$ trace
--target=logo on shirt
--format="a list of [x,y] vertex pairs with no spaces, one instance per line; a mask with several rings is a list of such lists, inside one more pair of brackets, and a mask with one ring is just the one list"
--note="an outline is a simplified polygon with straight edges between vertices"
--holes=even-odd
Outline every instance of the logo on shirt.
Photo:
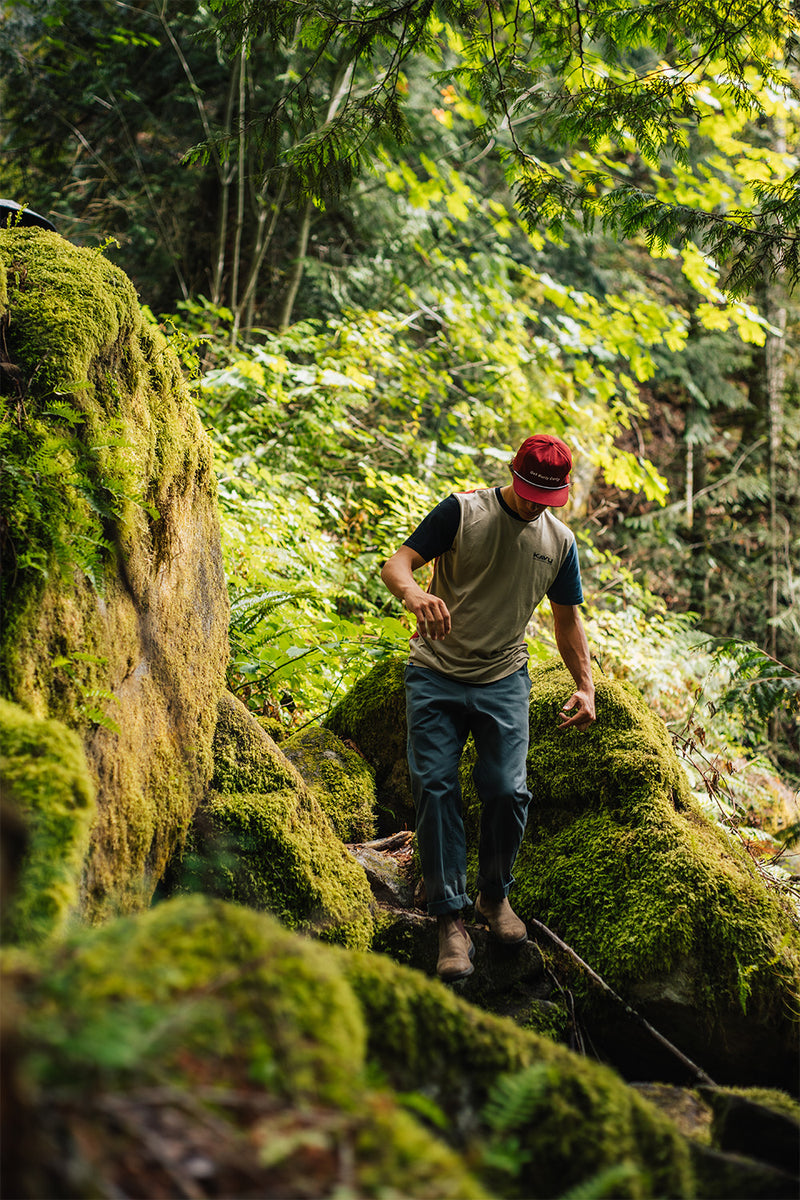
[[533,558],[537,560],[545,562],[552,565],[554,560],[549,556],[533,551]]

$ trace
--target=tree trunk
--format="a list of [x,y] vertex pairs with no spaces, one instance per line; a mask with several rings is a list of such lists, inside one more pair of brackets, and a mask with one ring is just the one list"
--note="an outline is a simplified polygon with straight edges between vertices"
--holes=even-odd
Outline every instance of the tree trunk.
[[246,185],[247,180],[246,113],[246,83],[247,61],[246,52],[247,38],[243,37],[240,49],[238,87],[239,104],[238,113],[238,127],[237,206],[232,269],[231,296],[231,307],[234,313],[234,320],[231,333],[231,343],[234,348],[237,344],[241,311],[239,303],[239,279],[241,267],[241,255]]
[[[280,321],[280,326],[283,330],[290,324],[295,300],[301,283],[313,212],[313,205],[310,200],[306,203],[298,234],[298,251],[293,267]],[[325,119],[322,128],[333,120],[350,86],[355,66],[355,59],[338,69]]]

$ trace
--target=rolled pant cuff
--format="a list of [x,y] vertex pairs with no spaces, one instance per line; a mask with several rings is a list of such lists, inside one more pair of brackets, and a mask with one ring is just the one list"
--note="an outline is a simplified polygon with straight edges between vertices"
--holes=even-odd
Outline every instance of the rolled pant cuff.
[[488,883],[479,876],[476,886],[477,892],[485,898],[494,901],[501,901],[507,897],[514,882],[513,877],[507,886],[495,883]]
[[466,894],[428,903],[427,907],[428,915],[433,916],[445,915],[451,913],[458,913],[464,908],[470,906],[472,902]]

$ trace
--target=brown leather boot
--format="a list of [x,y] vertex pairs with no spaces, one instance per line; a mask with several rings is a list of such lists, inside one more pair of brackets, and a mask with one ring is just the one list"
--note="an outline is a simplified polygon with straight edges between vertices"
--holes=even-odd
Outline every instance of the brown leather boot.
[[513,911],[507,898],[500,900],[493,900],[485,898],[479,893],[475,905],[476,920],[488,926],[492,934],[500,941],[507,945],[517,945],[526,941],[528,937],[527,929],[524,923]]
[[439,977],[444,981],[454,981],[471,975],[474,969],[471,960],[474,955],[474,945],[464,927],[460,916],[453,914],[446,914],[438,916],[439,952],[436,971]]

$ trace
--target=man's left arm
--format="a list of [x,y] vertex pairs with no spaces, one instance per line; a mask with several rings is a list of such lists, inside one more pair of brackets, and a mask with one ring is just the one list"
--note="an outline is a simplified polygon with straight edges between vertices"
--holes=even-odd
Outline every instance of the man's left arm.
[[554,623],[555,638],[558,650],[576,685],[575,690],[562,707],[560,714],[562,718],[558,728],[585,727],[595,721],[595,692],[591,669],[591,656],[578,605],[562,605],[551,601]]

